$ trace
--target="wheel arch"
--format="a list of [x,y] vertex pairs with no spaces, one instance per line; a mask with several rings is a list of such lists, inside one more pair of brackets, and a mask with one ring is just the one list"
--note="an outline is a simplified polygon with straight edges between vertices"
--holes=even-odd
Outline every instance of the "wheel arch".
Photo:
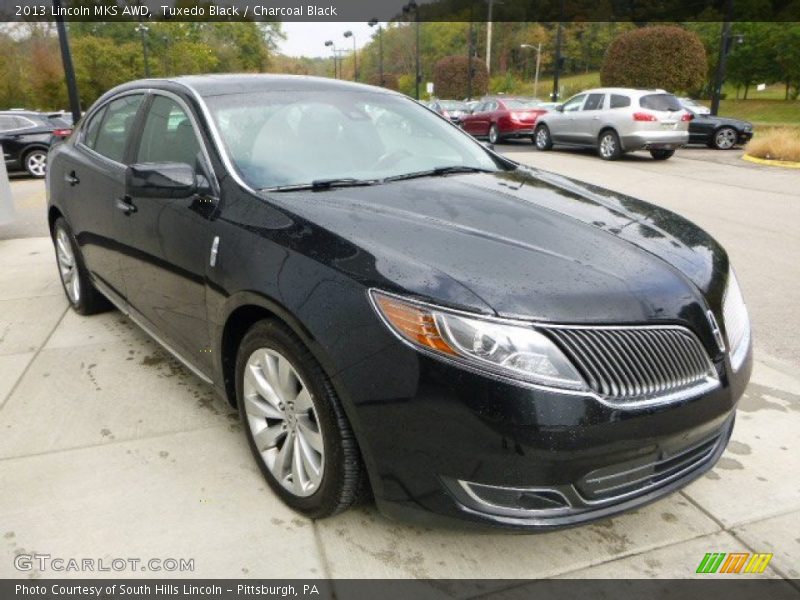
[[595,147],[599,146],[600,140],[605,133],[609,132],[613,132],[616,136],[620,146],[621,150],[625,150],[624,143],[622,137],[617,129],[614,125],[610,124],[603,124],[598,132],[596,139],[596,145]]
[[52,235],[56,220],[60,217],[63,217],[63,214],[59,208],[51,204],[48,209],[48,228],[52,237]]

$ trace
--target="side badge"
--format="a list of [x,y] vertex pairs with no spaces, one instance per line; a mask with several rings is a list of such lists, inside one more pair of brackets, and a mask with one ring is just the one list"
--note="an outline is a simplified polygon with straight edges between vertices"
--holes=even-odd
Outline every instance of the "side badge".
[[210,253],[210,258],[209,263],[211,267],[215,267],[217,259],[218,253],[219,243],[220,239],[219,236],[215,236],[212,243]]

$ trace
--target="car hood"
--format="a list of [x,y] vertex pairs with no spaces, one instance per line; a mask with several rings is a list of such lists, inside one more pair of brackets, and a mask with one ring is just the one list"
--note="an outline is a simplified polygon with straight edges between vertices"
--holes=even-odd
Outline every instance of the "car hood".
[[522,168],[512,172],[442,176],[399,181],[376,186],[271,195],[286,209],[344,239],[371,258],[357,267],[347,260],[351,274],[374,285],[504,316],[556,322],[627,322],[692,320],[705,313],[705,298],[717,304],[728,267],[725,252],[706,233],[678,215],[652,205],[550,173]]

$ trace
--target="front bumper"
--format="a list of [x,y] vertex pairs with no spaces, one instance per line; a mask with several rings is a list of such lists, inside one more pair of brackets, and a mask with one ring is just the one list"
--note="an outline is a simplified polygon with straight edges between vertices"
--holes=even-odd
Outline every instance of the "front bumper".
[[744,145],[752,139],[753,135],[753,131],[751,130],[749,131],[742,131],[738,132],[737,143],[739,145]]
[[[537,529],[570,526],[631,509],[679,489],[711,468],[725,449],[733,426],[735,406],[749,379],[751,357],[734,377],[722,376],[719,388],[679,403],[624,410],[602,404],[594,398],[521,387],[457,368],[426,356],[416,355],[418,376],[412,394],[363,403],[357,407],[360,424],[359,439],[366,457],[377,505],[387,516],[424,523],[469,523],[519,529]],[[509,489],[519,492],[512,502]]]

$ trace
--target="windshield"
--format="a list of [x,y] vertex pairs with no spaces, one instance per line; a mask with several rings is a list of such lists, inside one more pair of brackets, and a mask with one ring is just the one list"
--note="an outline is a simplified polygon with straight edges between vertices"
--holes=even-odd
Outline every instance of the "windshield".
[[325,91],[263,92],[208,97],[207,102],[230,157],[246,183],[257,189],[304,185],[323,180],[375,181],[447,167],[496,171],[499,165],[478,143],[445,121],[408,98],[382,93]]

